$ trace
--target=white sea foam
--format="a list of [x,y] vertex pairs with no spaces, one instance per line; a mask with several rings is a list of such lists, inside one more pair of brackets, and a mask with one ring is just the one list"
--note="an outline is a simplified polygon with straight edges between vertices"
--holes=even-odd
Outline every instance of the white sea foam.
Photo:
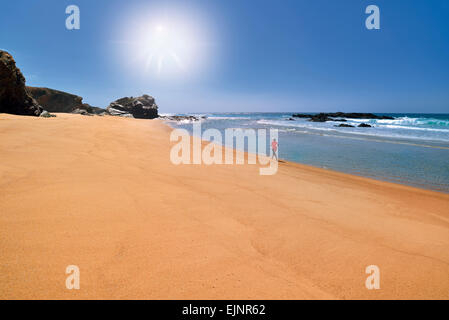
[[386,125],[382,126],[382,127],[394,129],[415,130],[425,131],[436,132],[441,132],[448,133],[449,135],[449,129],[440,129],[430,128],[416,127],[408,126],[390,125]]
[[206,118],[209,120],[250,120],[253,118],[249,117],[220,117],[210,116]]
[[[361,135],[378,137],[404,139],[449,142],[449,130],[445,129],[440,129],[404,126],[390,124],[386,125],[378,125],[371,123],[369,124],[373,126],[372,128],[343,128],[335,127],[336,122],[316,123],[305,120],[290,121],[282,120],[264,120],[266,119],[257,121],[258,124],[279,126],[284,127],[289,127],[300,128],[314,131],[331,132],[348,135]],[[356,123],[351,123],[352,119],[348,119],[347,124],[357,125],[358,122],[363,123],[369,123],[368,119],[354,119]]]

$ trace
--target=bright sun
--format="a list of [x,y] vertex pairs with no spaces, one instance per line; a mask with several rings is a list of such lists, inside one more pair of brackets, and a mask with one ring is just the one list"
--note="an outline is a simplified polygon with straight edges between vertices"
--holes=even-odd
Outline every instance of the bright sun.
[[147,57],[146,56],[145,70],[148,71],[155,70],[157,74],[161,74],[165,65],[166,68],[178,67],[180,71],[184,70],[182,58],[187,62],[191,53],[194,48],[185,41],[186,35],[178,31],[163,25],[158,25],[152,30],[150,30],[150,35],[145,49]]
[[211,55],[211,49],[209,33],[211,29],[204,26],[204,19],[200,19],[196,16],[189,16],[185,13],[180,13],[148,14],[142,12],[123,28],[122,41],[116,42],[124,45],[120,47],[123,55],[122,61],[127,64],[127,70],[131,66],[135,73],[162,78],[188,77],[189,79],[206,69]]

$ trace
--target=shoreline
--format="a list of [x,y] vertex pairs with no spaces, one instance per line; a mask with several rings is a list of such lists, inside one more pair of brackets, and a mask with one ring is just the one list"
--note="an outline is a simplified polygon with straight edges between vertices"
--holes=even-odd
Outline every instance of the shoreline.
[[[1,115],[0,120],[0,249],[0,299],[342,299],[449,299],[449,194],[377,180],[287,161],[281,163],[275,176],[259,176],[257,165],[174,165],[170,163],[170,127],[163,122],[111,117],[85,117],[80,115],[62,114],[50,119]],[[81,272],[81,290],[67,290],[65,286],[67,265],[79,265]],[[381,290],[367,290],[365,267],[377,264],[381,271]]]
[[[347,175],[382,182],[390,183],[396,185],[407,187],[418,190],[428,191],[433,192],[449,195],[449,192],[444,189],[440,189],[432,188],[432,186],[416,182],[411,182],[409,183],[403,182],[399,179],[395,179],[386,177],[378,176],[370,176],[366,174],[359,174],[341,171],[330,168],[321,167],[317,165],[301,163],[281,158],[279,163],[288,163],[293,165],[297,165],[304,166],[307,168],[313,168]],[[404,143],[382,140],[371,140],[372,142],[383,143],[396,144],[400,144],[421,147],[428,148],[443,149],[445,150],[449,148],[438,146],[431,146],[408,143]],[[170,125],[170,123],[177,123],[173,120],[159,119],[155,119],[160,121],[166,125],[171,129],[184,129],[174,125]],[[247,158],[248,151],[238,150],[237,151],[244,153],[246,160]],[[361,138],[353,137],[344,137],[346,138],[356,140],[362,140]],[[202,140],[202,146],[210,143],[210,141]],[[219,145],[221,149],[222,148],[229,148],[223,144]],[[199,138],[195,136],[189,131],[189,135],[192,137]]]

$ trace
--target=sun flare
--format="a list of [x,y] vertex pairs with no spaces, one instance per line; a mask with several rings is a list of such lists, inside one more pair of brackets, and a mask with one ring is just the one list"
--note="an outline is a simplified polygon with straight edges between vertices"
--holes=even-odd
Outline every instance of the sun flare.
[[175,13],[159,15],[156,14],[148,15],[141,13],[139,17],[132,19],[133,23],[124,28],[125,32],[121,37],[126,41],[121,41],[120,44],[125,43],[125,46],[121,46],[122,52],[127,58],[122,60],[131,65],[136,73],[159,78],[192,77],[208,67],[205,66],[210,60],[211,53],[210,51],[209,28],[205,27],[202,20],[190,15]]
[[173,65],[181,70],[184,70],[183,63],[180,57],[180,55],[185,59],[191,49],[181,36],[181,33],[163,25],[158,25],[148,33],[150,34],[145,50],[147,57],[146,56],[145,70],[149,72],[152,68],[156,68],[156,73],[159,74],[163,71],[164,65],[169,68]]

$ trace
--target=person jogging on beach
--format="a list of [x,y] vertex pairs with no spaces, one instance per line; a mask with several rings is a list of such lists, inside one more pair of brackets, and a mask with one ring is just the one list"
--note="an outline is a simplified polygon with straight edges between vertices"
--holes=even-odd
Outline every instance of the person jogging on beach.
[[273,153],[272,158],[274,158],[275,157],[278,162],[277,148],[278,150],[278,141],[277,143],[276,139],[273,139],[272,143],[271,144],[272,151]]

